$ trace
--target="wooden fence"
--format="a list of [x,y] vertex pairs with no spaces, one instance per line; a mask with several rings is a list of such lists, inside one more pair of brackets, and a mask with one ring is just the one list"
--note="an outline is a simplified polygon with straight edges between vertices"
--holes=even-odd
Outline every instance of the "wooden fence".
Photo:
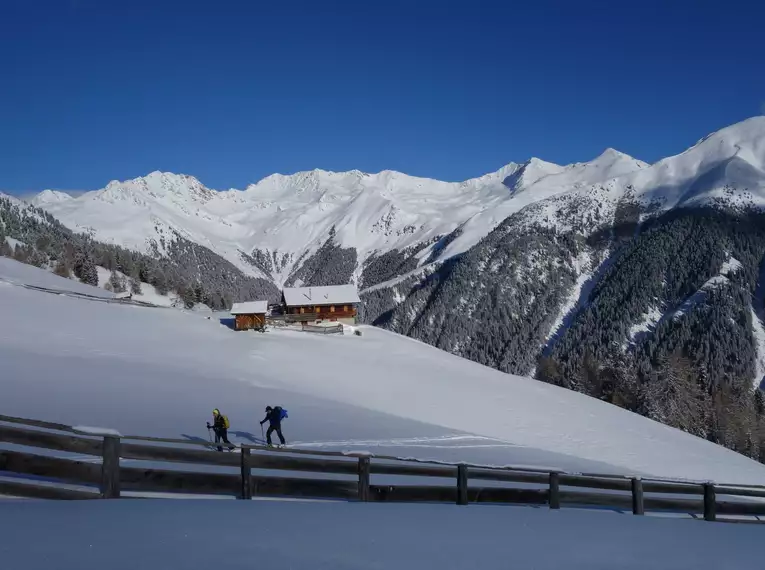
[[[730,485],[601,474],[571,473],[538,469],[451,464],[358,454],[288,448],[279,450],[254,445],[237,447],[238,453],[212,451],[210,442],[136,436],[91,436],[66,425],[0,415],[0,443],[22,446],[26,451],[0,450],[0,494],[51,499],[110,499],[148,493],[173,493],[227,495],[246,500],[258,496],[370,501],[451,502],[462,506],[471,503],[500,503],[544,506],[559,510],[562,506],[603,508],[626,511],[639,515],[652,512],[683,513],[709,521],[760,522],[758,517],[765,515],[765,486]],[[451,479],[452,484],[373,484],[372,478],[380,476]],[[200,464],[206,467],[229,468],[229,472],[209,472],[135,466],[135,462]],[[90,460],[32,453],[27,447],[88,456]],[[283,476],[284,472],[309,473],[310,477]],[[278,477],[262,472],[283,472]]]

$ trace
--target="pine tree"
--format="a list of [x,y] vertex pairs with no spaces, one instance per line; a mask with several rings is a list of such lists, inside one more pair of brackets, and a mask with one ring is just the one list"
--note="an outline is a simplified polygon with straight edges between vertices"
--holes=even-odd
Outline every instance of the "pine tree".
[[152,272],[150,283],[154,286],[158,294],[165,296],[169,291],[169,287],[167,279],[164,272],[160,268]]
[[35,246],[38,251],[45,253],[47,253],[52,243],[52,241],[50,237],[46,235],[41,235],[43,236],[38,237],[35,242]]
[[[80,281],[86,284],[97,287],[99,283],[98,274],[96,267],[90,254],[85,251],[75,252],[74,257],[73,270],[75,275],[80,279]],[[65,257],[64,262],[68,265]]]
[[706,410],[709,409],[708,397],[697,381],[693,365],[687,358],[678,353],[661,358],[658,369],[648,383],[643,395],[647,414],[650,418],[699,436],[704,436],[707,432]]
[[600,365],[597,361],[592,353],[588,351],[585,355],[579,374],[578,383],[582,391],[587,394],[596,398],[603,398],[603,379],[601,375]]
[[765,415],[765,395],[762,390],[758,388],[754,392],[755,411],[757,416],[761,416]]
[[108,249],[103,252],[100,262],[100,265],[104,267],[108,270],[113,271],[117,269],[117,262],[115,253],[110,249]]
[[114,293],[124,293],[127,289],[127,285],[124,276],[119,275],[116,271],[113,270],[110,275],[109,282]]
[[606,360],[601,372],[603,391],[603,399],[617,406],[633,411],[638,410],[639,392],[638,381],[634,359],[631,353],[626,353],[619,350],[613,350]]
[[560,365],[554,358],[547,356],[541,356],[538,361],[535,374],[536,379],[547,383],[559,386],[563,386],[563,377]]
[[196,303],[196,296],[195,292],[193,288],[187,285],[180,285],[176,291],[183,302],[185,309],[192,309]]
[[141,284],[139,280],[135,278],[131,278],[129,281],[130,291],[131,295],[141,295],[142,291]]
[[27,263],[34,266],[42,268],[48,264],[48,257],[46,254],[39,251],[33,248],[28,248],[28,252]]

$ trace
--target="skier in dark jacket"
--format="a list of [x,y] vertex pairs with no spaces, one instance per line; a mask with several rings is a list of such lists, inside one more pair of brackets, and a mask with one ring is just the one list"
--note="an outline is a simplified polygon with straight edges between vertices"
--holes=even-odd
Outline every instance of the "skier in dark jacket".
[[[228,421],[227,417],[221,414],[217,408],[213,410],[214,424],[211,426],[208,421],[207,426],[208,429],[213,428],[215,435],[215,442],[218,443],[222,441],[227,444],[231,445],[227,437]],[[218,446],[218,451],[223,451],[223,447]]]
[[282,408],[278,406],[274,408],[267,406],[266,409],[266,417],[260,422],[261,426],[267,421],[269,422],[269,427],[266,433],[266,439],[268,446],[272,445],[271,435],[275,430],[283,446],[286,442],[281,430]]

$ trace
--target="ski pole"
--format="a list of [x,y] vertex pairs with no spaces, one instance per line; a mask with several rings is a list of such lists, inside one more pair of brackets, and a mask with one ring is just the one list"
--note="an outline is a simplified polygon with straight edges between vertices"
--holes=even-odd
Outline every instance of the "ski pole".
[[261,424],[262,440],[266,439],[265,438],[265,435],[263,425]]

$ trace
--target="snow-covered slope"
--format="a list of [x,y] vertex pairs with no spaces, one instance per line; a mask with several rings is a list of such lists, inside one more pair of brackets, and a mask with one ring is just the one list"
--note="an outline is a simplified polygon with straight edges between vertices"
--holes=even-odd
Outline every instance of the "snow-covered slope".
[[[756,569],[761,563],[761,526],[748,524],[723,524],[572,509],[555,510],[515,506],[369,503],[257,501],[256,505],[245,501],[156,499],[149,501],[7,501],[1,504],[0,530],[4,567],[31,570],[69,569],[86,570],[133,570],[137,568],[243,570],[261,566],[252,561],[269,560],[288,570],[415,570],[428,569],[473,570],[477,568],[518,568],[538,570],[641,570],[645,568],[667,570],[709,570]],[[225,530],[211,540],[211,521],[225,521]],[[29,549],[29,536],[39,537]]]
[[8,287],[13,285],[20,286],[24,285],[33,287],[58,291],[64,291],[108,299],[114,298],[114,294],[108,291],[87,285],[75,280],[61,277],[43,269],[21,263],[9,258],[0,257],[0,287]]
[[[285,430],[290,441],[309,447],[359,449],[440,459],[499,464],[523,464],[577,470],[621,472],[745,483],[765,483],[765,466],[723,448],[586,396],[522,377],[503,374],[396,334],[365,326],[362,336],[326,336],[295,332],[235,333],[214,319],[182,311],[118,305],[31,290],[9,281],[0,283],[0,358],[3,413],[77,424],[101,425],[126,433],[207,438],[204,423],[215,406],[224,410],[231,417],[234,440],[245,441],[256,432],[264,405],[279,403],[291,411]],[[27,267],[31,281],[52,277],[44,271]],[[0,264],[0,277],[8,277],[13,269],[12,262]],[[76,285],[61,278],[59,286]],[[56,324],[41,328],[40,321]]]
[[646,167],[643,163],[610,149],[591,162],[563,167],[533,159],[522,165],[512,163],[491,174],[459,183],[418,178],[391,171],[370,174],[354,171],[339,173],[317,170],[289,175],[274,174],[243,190],[211,191],[193,177],[159,172],[130,181],[109,183],[106,188],[71,198],[47,190],[35,197],[33,203],[48,210],[70,228],[91,232],[99,239],[142,251],[170,237],[173,230],[188,239],[215,251],[253,276],[265,273],[245,260],[240,253],[258,250],[273,260],[274,268],[265,275],[282,284],[302,258],[319,248],[334,226],[337,246],[356,249],[359,267],[373,252],[379,253],[425,243],[447,234],[469,220],[469,227],[441,256],[451,256],[470,247],[508,215],[532,203],[564,191],[599,182]]

